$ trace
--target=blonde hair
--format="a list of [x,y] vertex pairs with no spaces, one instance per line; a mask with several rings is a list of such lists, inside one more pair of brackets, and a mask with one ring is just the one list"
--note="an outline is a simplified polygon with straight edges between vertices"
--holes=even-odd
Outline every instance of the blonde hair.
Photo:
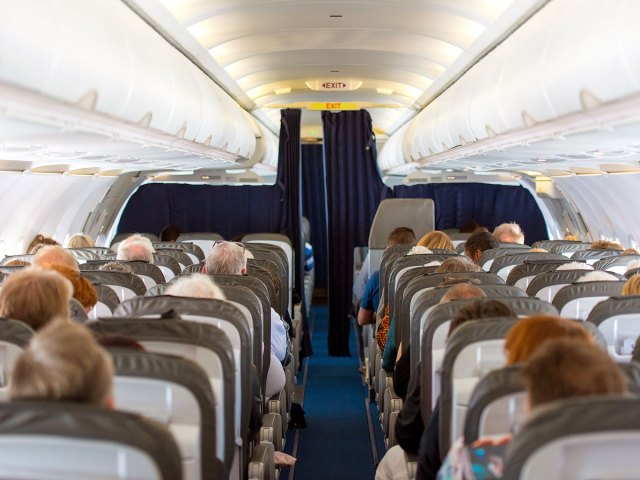
[[184,277],[180,278],[169,287],[164,294],[176,296],[200,298],[226,300],[226,297],[222,291],[208,275],[200,274],[194,274],[188,277]]
[[83,326],[66,321],[56,319],[34,336],[29,345],[18,358],[14,368],[9,388],[9,395],[12,400],[39,400],[62,401],[91,404],[98,406],[106,406],[111,396],[112,390],[113,366],[111,358],[98,344],[90,332]]
[[445,249],[450,251],[454,251],[455,249],[450,239],[447,234],[441,231],[435,230],[426,234],[418,241],[417,246],[421,246],[426,247],[430,249]]
[[624,251],[626,248],[619,243],[614,241],[604,239],[595,241],[591,244],[590,249],[599,250],[613,250]]
[[623,287],[621,293],[622,296],[640,295],[640,275],[636,274],[629,278]]
[[37,330],[47,324],[56,316],[69,317],[70,313],[69,301],[72,297],[73,289],[71,282],[57,272],[26,268],[11,274],[4,282],[0,291],[0,316],[13,319],[19,320],[29,325],[32,329]]
[[70,237],[67,243],[67,248],[84,248],[95,247],[95,243],[91,237],[83,233],[77,233]]
[[77,261],[71,253],[59,246],[45,246],[38,251],[35,255],[32,262],[33,265],[42,268],[49,268],[54,265],[62,265],[79,272],[79,266]]
[[516,223],[512,222],[513,223],[504,223],[498,226],[494,230],[493,235],[498,242],[506,242],[524,244],[524,234],[520,226]]
[[628,248],[624,250],[621,255],[627,256],[628,255],[640,255],[640,251],[634,248]]

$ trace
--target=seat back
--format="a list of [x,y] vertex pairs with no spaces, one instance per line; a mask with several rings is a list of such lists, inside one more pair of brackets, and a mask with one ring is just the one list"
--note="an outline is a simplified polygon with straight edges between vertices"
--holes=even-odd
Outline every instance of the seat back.
[[591,244],[590,242],[572,241],[564,241],[564,242],[556,244],[552,246],[550,251],[553,253],[559,253],[570,258],[573,253],[581,250],[585,250],[590,248]]
[[583,260],[590,264],[594,264],[596,261],[610,257],[619,256],[622,252],[617,250],[603,249],[589,249],[585,250],[581,250],[573,252],[570,258],[574,260]]
[[235,404],[234,408],[235,420],[235,438],[241,438],[248,427],[251,404],[250,385],[250,367],[253,363],[253,344],[251,334],[251,319],[246,319],[240,309],[229,302],[221,300],[167,296],[160,296],[152,297],[146,296],[132,299],[119,305],[114,313],[114,317],[142,318],[163,315],[173,311],[182,319],[214,326],[224,333],[231,345],[233,353],[234,365]]
[[[34,255],[30,254],[23,254],[21,255],[15,255],[5,256],[0,262],[0,266],[2,266],[9,262],[13,260],[22,260],[31,263],[33,260]],[[22,267],[11,267],[14,268],[24,268]]]
[[537,241],[532,244],[532,248],[540,248],[545,249],[552,252],[557,253],[551,249],[557,246],[567,244],[574,244],[578,243],[588,245],[587,243],[561,239],[562,240],[543,240]]
[[491,265],[495,259],[504,255],[511,254],[516,254],[523,253],[523,248],[516,246],[509,246],[507,247],[499,247],[492,249],[485,250],[481,255],[478,260],[478,264],[486,271],[490,271]]
[[191,263],[197,263],[205,259],[205,255],[202,249],[196,244],[183,241],[177,242],[159,242],[153,243],[154,249],[159,250],[176,250],[181,251],[189,256],[191,260]]
[[120,304],[120,299],[113,289],[105,285],[99,284],[93,284],[97,294],[98,300],[96,304],[88,314],[88,319],[97,319],[100,317],[110,316],[115,309]]
[[181,457],[177,446],[170,432],[162,425],[142,418],[134,414],[76,403],[21,401],[0,404],[0,461],[2,477],[17,480],[56,480],[62,478],[70,480],[84,480],[92,478],[107,478],[129,480],[178,480],[182,478]]
[[596,261],[593,265],[595,269],[607,271],[623,275],[625,274],[629,265],[634,262],[637,267],[640,263],[640,255],[620,255],[618,256],[607,257]]
[[182,233],[178,238],[177,242],[185,242],[192,243],[198,246],[205,255],[207,254],[215,242],[225,240],[221,235],[217,233],[201,232],[190,232],[188,233]]
[[78,263],[83,263],[89,260],[100,260],[101,256],[95,252],[87,249],[81,248],[76,249],[70,248],[65,249],[74,256]]
[[141,296],[145,294],[146,290],[145,284],[137,275],[119,272],[109,271],[83,271],[82,276],[86,278],[91,282],[101,284],[112,288],[122,302],[123,301],[137,296]]
[[527,480],[571,480],[616,478],[621,479],[637,478],[640,467],[640,457],[636,454],[640,447],[640,398],[611,396],[577,398],[555,403],[532,414],[512,441],[505,461],[503,478]]
[[523,264],[526,260],[549,261],[564,261],[565,257],[560,254],[547,253],[541,252],[532,252],[526,251],[522,253],[512,253],[495,258],[490,267],[489,271],[498,275],[505,280],[506,280],[511,270],[517,265]]
[[193,361],[203,368],[210,381],[215,401],[216,425],[216,457],[222,461],[227,471],[230,471],[234,454],[235,444],[234,412],[235,408],[235,369],[233,348],[228,338],[223,331],[213,325],[185,320],[178,317],[164,318],[134,318],[115,317],[89,323],[87,326],[98,335],[122,335],[130,337],[141,343],[147,351],[180,356]]
[[161,253],[157,253],[153,255],[154,259],[154,263],[161,271],[163,275],[166,282],[170,281],[174,277],[180,274],[183,268],[178,260],[172,256],[167,254]]
[[184,479],[189,480],[220,478],[224,471],[216,456],[216,441],[215,404],[209,380],[203,369],[193,362],[184,358],[120,348],[108,349],[113,359],[115,371],[113,390],[116,409],[130,411],[152,419],[167,426],[181,448]]
[[562,270],[560,271],[554,270],[548,272],[542,273],[533,278],[530,282],[526,291],[529,296],[534,296],[540,299],[551,303],[559,290],[565,286],[575,282],[589,272],[589,270]]
[[562,264],[571,262],[570,258],[563,260],[527,260],[522,264],[516,265],[509,273],[505,281],[509,285],[513,285],[525,291],[526,291],[530,283],[535,276],[552,271]]
[[509,329],[517,322],[517,318],[510,318],[484,319],[466,322],[457,329],[449,339],[442,365],[441,383],[442,389],[440,400],[440,424],[439,433],[441,458],[445,457],[454,439],[462,435],[464,419],[473,389],[480,379],[491,370],[502,367],[505,363],[504,350],[504,340]]
[[554,306],[559,310],[561,316],[586,320],[589,314],[596,304],[611,297],[620,295],[622,289],[625,283],[624,281],[595,281],[587,282],[577,283],[563,287],[555,296],[553,302]]
[[629,361],[637,339],[640,334],[640,296],[626,296],[622,297],[613,297],[602,301],[593,307],[587,318],[587,322],[597,327],[605,338],[609,354],[618,361]]
[[370,271],[373,272],[379,269],[383,253],[386,247],[389,235],[393,230],[399,227],[407,227],[413,230],[417,240],[427,233],[435,229],[435,210],[434,201],[430,199],[384,199],[379,205],[371,225],[368,242],[370,261]]
[[[419,336],[422,340],[411,345],[411,372],[416,371],[418,363],[422,362],[421,376],[422,394],[430,399],[426,397],[425,414],[430,412],[440,394],[441,379],[439,373],[441,369],[446,347],[446,343],[451,321],[460,308],[476,300],[475,298],[466,300],[460,300],[434,306],[423,321],[421,318],[422,329]],[[518,317],[534,315],[558,315],[557,309],[550,304],[541,300],[524,297],[490,297],[491,299],[500,301],[510,307]]]
[[287,279],[282,277],[278,269],[277,265],[269,260],[253,259],[247,259],[247,275],[260,279],[267,287],[269,293],[271,306],[277,311],[279,315],[284,316],[287,310],[288,293],[287,292]]
[[7,398],[6,388],[10,382],[15,362],[22,351],[28,344],[34,334],[33,330],[26,324],[20,321],[7,319],[0,319],[0,401]]

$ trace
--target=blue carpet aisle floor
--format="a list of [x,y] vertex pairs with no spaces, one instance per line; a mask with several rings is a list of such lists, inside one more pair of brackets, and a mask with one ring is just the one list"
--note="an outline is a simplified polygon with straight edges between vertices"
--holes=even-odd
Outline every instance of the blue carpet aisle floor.
[[[371,423],[373,427],[370,431],[366,405],[367,390],[358,371],[358,357],[353,331],[350,340],[351,357],[329,357],[327,346],[328,310],[326,306],[312,308],[311,326],[314,355],[306,360],[298,376],[298,383],[304,382],[305,366],[307,370],[303,407],[306,413],[307,429],[299,429],[296,440],[296,431],[288,430],[286,452],[296,454],[298,461],[291,471],[282,470],[281,479],[290,480],[338,480],[342,479],[357,480],[373,480],[375,473],[374,456],[382,457],[384,450],[375,403],[370,405]],[[372,448],[371,435],[376,446]]]

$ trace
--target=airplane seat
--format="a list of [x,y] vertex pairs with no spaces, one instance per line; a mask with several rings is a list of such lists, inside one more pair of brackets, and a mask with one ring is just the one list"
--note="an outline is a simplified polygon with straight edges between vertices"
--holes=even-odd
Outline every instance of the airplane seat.
[[[20,255],[13,255],[5,256],[0,262],[0,266],[4,266],[7,263],[13,260],[22,260],[31,263],[33,260],[34,255],[30,254],[22,254]],[[24,267],[19,267],[22,268]]]
[[639,397],[617,396],[578,398],[557,402],[533,412],[510,444],[504,465],[504,478],[527,480],[570,480],[615,478],[626,479],[637,478],[640,467],[640,457],[636,454],[640,446],[640,401]]
[[185,267],[182,271],[180,275],[186,275],[196,273],[203,273],[203,271],[205,267],[205,262],[201,262]]
[[153,244],[155,250],[175,250],[179,252],[182,252],[188,255],[192,263],[197,263],[205,260],[205,255],[202,249],[197,245],[193,243],[184,241],[180,241],[176,242],[157,242]]
[[286,277],[281,276],[277,266],[272,262],[268,260],[247,259],[247,275],[258,278],[266,285],[270,295],[270,302],[271,306],[281,317],[285,317],[289,300],[286,285],[287,280]]
[[[114,236],[110,243],[111,250],[117,250],[117,245],[123,240],[134,234],[135,233],[119,233]],[[156,234],[145,232],[146,233],[139,232],[137,234],[147,238],[153,242],[160,242],[159,238]]]
[[236,433],[234,417],[235,403],[235,379],[234,354],[232,346],[224,332],[212,325],[184,320],[179,318],[136,318],[114,317],[86,324],[96,335],[121,335],[130,337],[141,343],[147,351],[184,357],[195,362],[205,371],[211,385],[215,404],[216,426],[216,456],[223,464],[227,472],[231,472],[236,446]]
[[614,296],[595,305],[586,319],[587,323],[594,325],[603,335],[606,341],[608,351],[612,357],[618,361],[630,361],[634,346],[640,334],[640,296],[630,296],[618,297]]
[[555,241],[560,243],[556,243],[550,247],[550,251],[553,253],[558,253],[570,258],[574,252],[585,250],[590,248],[591,244],[590,242],[572,241]]
[[430,199],[384,199],[379,205],[371,225],[368,242],[370,268],[370,272],[379,271],[383,253],[386,248],[389,234],[397,227],[407,227],[413,230],[417,240],[430,231],[435,229],[434,201]]
[[601,270],[623,275],[626,273],[628,266],[633,262],[636,266],[640,264],[640,255],[620,255],[618,256],[608,257],[596,261],[593,265],[596,270]]
[[638,268],[631,268],[627,270],[624,274],[625,278],[629,279],[630,278],[634,275],[640,273],[640,267]]
[[490,371],[503,366],[505,362],[504,351],[504,339],[510,328],[517,322],[518,318],[502,317],[466,322],[457,329],[449,339],[442,363],[441,373],[440,424],[439,433],[441,458],[445,457],[454,440],[463,434],[464,418],[466,414],[473,389],[481,378]]
[[182,233],[178,238],[177,242],[188,242],[198,246],[205,255],[207,254],[213,245],[217,241],[223,241],[224,239],[221,235],[217,233],[201,232],[190,232],[188,233]]
[[63,478],[67,480],[84,480],[92,478],[104,478],[138,480],[178,480],[182,478],[181,456],[172,435],[164,426],[134,414],[84,404],[34,401],[18,401],[0,404],[0,461],[3,477],[18,480],[53,480]]
[[519,254],[523,253],[523,248],[516,246],[517,244],[502,244],[505,245],[510,245],[506,247],[500,246],[496,248],[486,250],[482,252],[480,257],[478,263],[484,271],[489,272],[494,261],[498,258],[505,255],[512,254]]
[[17,320],[5,319],[0,319],[0,401],[5,401],[8,397],[7,387],[9,384],[15,362],[22,351],[28,344],[35,332],[25,323]]
[[529,296],[538,298],[551,303],[554,299],[559,290],[566,286],[575,282],[585,275],[590,270],[554,270],[548,272],[537,274],[530,282],[526,292]]
[[108,260],[115,259],[116,252],[110,248],[106,247],[99,247],[87,247],[83,248],[83,250],[95,253],[100,260]]
[[509,274],[514,267],[523,264],[526,260],[547,261],[564,261],[565,257],[559,254],[539,252],[532,252],[526,251],[523,253],[510,253],[496,258],[491,265],[489,271],[498,275],[506,281]]
[[590,282],[575,283],[564,287],[554,297],[553,304],[559,311],[561,316],[586,320],[589,314],[596,304],[613,296],[619,296],[625,283],[624,281],[594,281]]
[[188,266],[192,265],[198,262],[197,258],[188,254],[181,249],[173,248],[163,248],[155,247],[156,252],[153,256],[161,255],[168,256],[174,259],[178,262],[179,266],[179,271],[181,271]]
[[106,316],[110,316],[115,309],[120,303],[120,299],[113,289],[105,285],[95,283],[97,284],[93,284],[97,294],[98,300],[96,304],[88,314],[88,318],[94,320]]
[[619,256],[622,252],[617,250],[605,249],[586,249],[584,250],[580,250],[573,252],[570,258],[573,260],[583,260],[592,265],[599,260],[617,256]]
[[135,297],[144,295],[147,290],[143,281],[137,275],[128,273],[109,271],[103,271],[97,270],[89,271],[83,270],[81,275],[94,284],[100,284],[110,287],[117,295],[121,302]]
[[212,480],[223,475],[224,471],[223,466],[219,464],[215,454],[216,450],[214,398],[207,375],[197,364],[184,358],[120,348],[109,348],[115,368],[114,389],[115,408],[136,413],[142,416],[150,418],[164,425],[172,432],[182,454],[183,476],[184,480]]
[[505,280],[506,284],[515,286],[525,291],[526,291],[531,281],[535,276],[552,271],[562,264],[571,262],[571,260],[566,258],[563,260],[525,260],[524,264],[516,265],[509,273],[509,274]]
[[183,269],[179,261],[174,258],[170,255],[166,254],[162,253],[157,253],[153,255],[154,259],[154,263],[161,271],[163,275],[166,282],[170,281],[173,277],[180,275]]
[[94,252],[90,250],[82,248],[74,249],[68,248],[64,250],[69,252],[79,263],[85,263],[90,260],[101,260],[101,256]]
[[129,261],[125,263],[133,270],[133,273],[143,280],[146,288],[151,288],[159,284],[165,283],[165,278],[160,266],[142,261]]
[[552,248],[561,245],[566,244],[585,243],[583,242],[577,242],[570,240],[559,239],[557,240],[550,239],[548,240],[542,240],[534,242],[531,246],[533,248],[539,248],[547,250],[553,253],[559,253],[557,252],[552,252]]

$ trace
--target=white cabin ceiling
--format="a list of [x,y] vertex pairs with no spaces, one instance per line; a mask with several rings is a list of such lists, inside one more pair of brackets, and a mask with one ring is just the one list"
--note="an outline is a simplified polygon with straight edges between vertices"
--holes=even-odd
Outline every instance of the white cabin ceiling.
[[[373,0],[355,1],[282,0],[278,1],[250,0],[238,1],[191,0],[135,0],[136,4],[177,39],[187,32],[195,38],[203,50],[188,49],[205,64],[204,53],[226,72],[225,79],[219,79],[230,92],[241,90],[245,95],[236,97],[259,118],[272,122],[271,128],[277,130],[280,107],[306,107],[312,102],[351,102],[372,112],[375,132],[380,136],[390,134],[415,114],[439,89],[474,62],[482,51],[537,5],[544,3],[536,0],[439,0],[404,1]],[[310,89],[305,82],[319,79],[326,80],[352,79],[363,84],[355,91],[318,92]],[[303,114],[303,137],[312,137],[321,132],[319,111]],[[157,1],[161,2],[184,30],[176,33],[176,25],[169,25],[165,15],[158,13]]]

